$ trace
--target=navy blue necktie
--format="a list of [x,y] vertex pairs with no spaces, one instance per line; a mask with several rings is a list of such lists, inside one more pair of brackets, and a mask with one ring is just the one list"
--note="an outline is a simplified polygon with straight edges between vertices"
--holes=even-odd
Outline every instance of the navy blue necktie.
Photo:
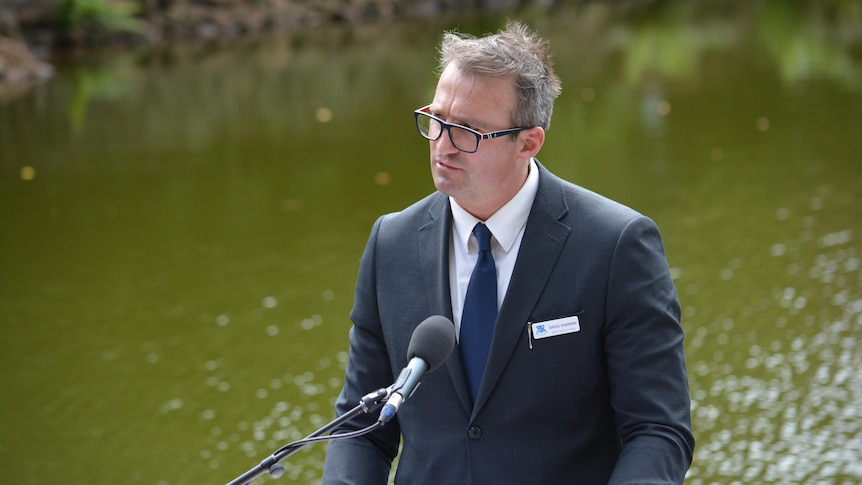
[[461,321],[459,346],[468,384],[474,401],[476,397],[489,353],[494,327],[498,312],[497,305],[497,286],[496,269],[490,245],[491,233],[484,224],[480,223],[473,228],[473,233],[478,242],[479,252],[477,262],[468,285]]

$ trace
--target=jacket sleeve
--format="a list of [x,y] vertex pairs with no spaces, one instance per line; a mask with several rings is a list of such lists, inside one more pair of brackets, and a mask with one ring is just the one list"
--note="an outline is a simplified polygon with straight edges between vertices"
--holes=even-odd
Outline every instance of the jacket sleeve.
[[[384,218],[380,217],[374,225],[361,260],[355,295],[354,305],[351,315],[353,325],[350,331],[350,348],[343,389],[336,401],[336,413],[340,416],[354,408],[365,394],[392,384],[393,372],[388,358],[379,316],[377,311],[376,268],[375,264],[379,232]],[[387,483],[392,462],[398,451],[400,431],[396,417],[384,427],[363,437],[331,441],[328,445],[324,468],[323,485],[361,484],[366,485],[383,485]],[[377,416],[374,412],[358,415],[333,432],[334,433],[361,429],[376,422]]]
[[610,484],[681,484],[692,460],[694,440],[691,428],[690,401],[683,343],[684,332],[680,322],[680,306],[668,267],[659,230],[649,218],[638,216],[628,223],[620,235],[612,262],[606,306],[607,316],[604,341],[611,392],[610,396],[622,445],[622,450],[611,479]]

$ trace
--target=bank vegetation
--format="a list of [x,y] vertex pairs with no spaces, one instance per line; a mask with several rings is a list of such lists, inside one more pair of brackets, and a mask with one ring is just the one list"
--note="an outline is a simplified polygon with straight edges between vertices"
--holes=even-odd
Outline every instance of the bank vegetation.
[[57,53],[103,46],[158,45],[182,39],[216,39],[246,36],[264,32],[307,29],[332,23],[357,24],[380,20],[441,15],[446,13],[497,10],[535,4],[548,5],[574,0],[161,0],[0,0],[0,93],[50,78],[53,73],[51,58]]

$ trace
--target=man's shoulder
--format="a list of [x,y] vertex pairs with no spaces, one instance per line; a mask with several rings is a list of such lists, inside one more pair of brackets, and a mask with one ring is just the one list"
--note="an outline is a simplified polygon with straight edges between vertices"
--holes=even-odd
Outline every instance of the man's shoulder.
[[448,197],[440,192],[434,192],[415,202],[409,206],[399,211],[389,213],[381,216],[379,223],[388,231],[413,231],[433,221],[445,216],[448,206]]
[[545,167],[541,167],[540,178],[540,192],[544,204],[559,205],[559,210],[565,213],[565,217],[574,217],[582,221],[586,218],[594,218],[598,221],[628,221],[634,218],[643,217],[638,211],[622,203],[577,184],[557,176]]

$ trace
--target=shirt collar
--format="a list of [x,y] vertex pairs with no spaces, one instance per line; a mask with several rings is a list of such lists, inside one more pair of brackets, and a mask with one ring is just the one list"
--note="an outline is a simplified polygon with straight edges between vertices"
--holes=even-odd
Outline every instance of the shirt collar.
[[[538,169],[534,159],[529,161],[529,171],[527,179],[519,191],[503,206],[485,222],[501,249],[507,253],[511,249],[525,225],[538,189]],[[470,236],[475,225],[481,221],[462,208],[453,198],[449,196],[454,225],[454,241],[469,249]]]

